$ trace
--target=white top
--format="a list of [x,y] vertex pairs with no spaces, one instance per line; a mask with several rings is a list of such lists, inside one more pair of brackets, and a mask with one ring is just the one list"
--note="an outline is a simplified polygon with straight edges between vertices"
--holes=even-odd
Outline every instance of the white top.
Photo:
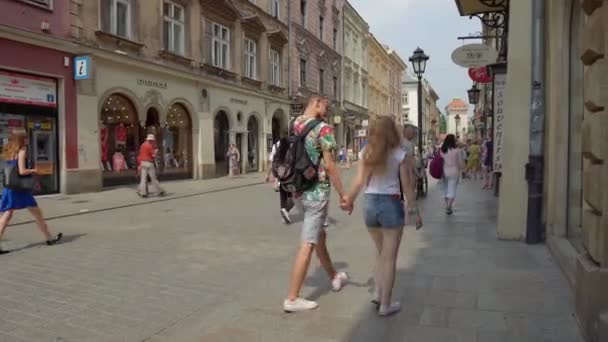
[[399,178],[400,165],[407,155],[407,151],[400,147],[399,147],[390,152],[386,161],[387,165],[382,174],[372,174],[368,183],[365,189],[365,194],[377,194],[400,195],[401,193]]
[[280,143],[280,141],[278,141],[272,146],[271,153],[270,152],[268,161],[273,161],[275,155],[277,151],[277,149]]

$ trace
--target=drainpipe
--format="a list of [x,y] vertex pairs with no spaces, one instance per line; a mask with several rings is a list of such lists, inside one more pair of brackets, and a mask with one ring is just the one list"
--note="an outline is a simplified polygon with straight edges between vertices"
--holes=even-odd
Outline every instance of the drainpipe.
[[532,75],[530,117],[529,161],[526,165],[526,179],[528,183],[528,202],[526,236],[526,243],[531,244],[541,243],[544,239],[545,231],[542,219],[543,200],[544,164],[543,150],[545,111],[545,71],[544,67],[545,61],[545,0],[532,0],[532,69]]
[[[287,14],[288,28],[288,58],[287,65],[288,69],[287,74],[288,83],[287,87],[288,93],[288,98],[291,99],[291,63],[292,45],[291,47],[292,41],[292,28],[291,9],[291,5],[292,1],[287,1],[287,8],[288,16]],[[291,112],[290,114],[291,117]],[[291,107],[290,110],[291,111]]]

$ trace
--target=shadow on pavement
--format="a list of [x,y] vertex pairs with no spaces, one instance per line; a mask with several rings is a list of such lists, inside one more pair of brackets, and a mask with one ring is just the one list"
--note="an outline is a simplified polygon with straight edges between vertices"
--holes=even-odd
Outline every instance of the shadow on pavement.
[[[63,236],[60,242],[54,246],[48,246],[51,247],[59,247],[64,244],[70,243],[82,237],[88,235],[86,234],[73,234],[71,235],[63,235]],[[17,252],[33,248],[39,247],[46,246],[46,242],[42,241],[43,242],[38,242],[29,244],[15,249],[12,249],[11,252]]]

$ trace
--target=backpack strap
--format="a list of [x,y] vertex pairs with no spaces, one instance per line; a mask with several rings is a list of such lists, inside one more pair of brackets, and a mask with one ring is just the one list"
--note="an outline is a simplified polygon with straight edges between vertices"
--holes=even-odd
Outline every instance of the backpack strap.
[[305,139],[310,132],[311,131],[317,126],[323,122],[320,120],[312,120],[312,121],[308,123],[298,135],[299,139]]

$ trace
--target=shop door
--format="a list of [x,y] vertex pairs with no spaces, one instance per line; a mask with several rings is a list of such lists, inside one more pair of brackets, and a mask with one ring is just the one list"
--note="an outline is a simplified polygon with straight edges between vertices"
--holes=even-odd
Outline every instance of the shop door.
[[259,135],[257,119],[253,116],[251,116],[248,121],[248,142],[247,161],[247,165],[248,172],[257,172],[259,168],[259,152],[258,137]]
[[220,177],[223,176],[228,175],[228,168],[227,155],[229,144],[229,130],[230,128],[228,118],[225,112],[221,111],[216,115],[214,122],[214,136],[215,156],[216,172],[216,176]]

